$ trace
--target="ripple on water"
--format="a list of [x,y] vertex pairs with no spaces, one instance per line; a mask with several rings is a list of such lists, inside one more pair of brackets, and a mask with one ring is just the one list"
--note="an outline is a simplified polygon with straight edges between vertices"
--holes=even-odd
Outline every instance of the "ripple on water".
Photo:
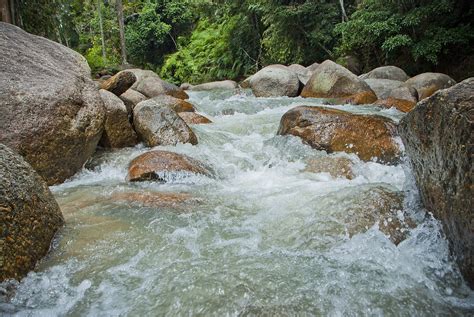
[[[323,151],[315,151],[293,136],[275,136],[282,114],[296,105],[321,105],[321,100],[296,98],[254,98],[244,90],[240,95],[229,92],[190,92],[191,100],[199,111],[212,119],[213,124],[193,126],[199,138],[199,145],[180,144],[175,147],[155,147],[188,155],[208,164],[215,174],[210,177],[185,178],[175,174],[164,182],[126,183],[128,163],[135,157],[149,150],[142,146],[97,154],[82,171],[63,184],[52,188],[68,223],[59,235],[52,253],[20,283],[3,283],[0,289],[0,312],[22,316],[89,315],[210,315],[214,316],[303,315],[469,315],[474,313],[474,295],[463,282],[451,258],[438,222],[427,216],[419,204],[411,173],[404,164],[389,166],[359,160],[356,156],[338,153],[328,155],[349,160],[354,176],[351,180],[326,173],[305,172],[307,158],[329,156]],[[402,220],[409,216],[418,224],[397,247],[382,230],[385,219],[360,221],[359,216],[383,206],[373,195],[382,189],[404,196],[404,200],[393,217]],[[376,113],[398,120],[402,117],[398,111],[364,106],[330,106],[360,113]],[[357,230],[350,229],[357,223]]]

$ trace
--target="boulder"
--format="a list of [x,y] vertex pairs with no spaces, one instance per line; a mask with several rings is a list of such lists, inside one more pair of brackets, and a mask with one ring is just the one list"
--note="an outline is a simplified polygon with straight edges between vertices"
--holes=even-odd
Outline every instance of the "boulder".
[[250,81],[252,77],[253,76],[250,76],[248,77],[239,84],[240,87],[244,89],[250,88]]
[[195,206],[195,204],[200,202],[199,200],[186,193],[160,192],[120,192],[112,195],[111,200],[115,202],[118,201],[122,203],[127,203],[133,205],[137,205],[140,207],[165,208],[181,211],[188,209]]
[[118,96],[122,95],[125,92],[135,83],[136,77],[133,72],[125,70],[120,72],[108,79],[100,83],[100,89],[107,90]]
[[58,205],[45,182],[23,158],[4,145],[0,143],[0,268],[0,282],[10,278],[19,280],[35,267],[36,262],[46,255],[50,247],[51,242],[57,230],[62,226],[64,221]]
[[173,110],[178,113],[183,112],[194,112],[195,110],[194,106],[190,103],[184,100],[165,95],[160,95],[162,96],[158,96],[151,99],[158,106],[171,108]]
[[132,181],[138,181],[151,180],[166,181],[167,174],[180,172],[205,175],[211,175],[208,169],[200,162],[186,155],[167,151],[151,151],[140,155],[132,160],[129,165],[127,180]]
[[406,84],[414,88],[418,91],[419,100],[425,99],[433,94],[438,90],[448,88],[457,83],[456,81],[447,75],[440,73],[422,73],[407,80]]
[[474,188],[473,184],[474,166],[473,162],[474,126],[474,78],[470,78],[448,89],[440,91],[429,98],[418,103],[416,107],[401,120],[399,130],[425,207],[430,211],[442,222],[444,230],[461,271],[469,285],[474,289],[474,214],[473,207]]
[[330,98],[338,98],[342,103],[368,104],[378,100],[375,94],[366,82],[360,79],[344,67],[329,60],[327,60],[319,65],[317,69],[313,74],[304,88],[301,93],[301,97]]
[[354,174],[352,170],[352,161],[349,159],[344,157],[322,156],[308,159],[306,163],[306,167],[304,170],[305,172],[318,173],[329,173],[333,177],[341,177],[349,179],[354,179]]
[[197,137],[184,121],[178,115],[175,110],[159,103],[155,100],[151,99],[139,103],[133,110],[133,120],[135,129],[139,137],[146,145],[151,147],[159,145],[175,145],[178,143],[190,143],[194,145],[198,143]]
[[416,105],[416,103],[412,101],[400,99],[393,98],[389,97],[390,98],[379,100],[377,100],[374,104],[381,107],[389,109],[391,108],[395,108],[400,111],[403,112],[410,112]]
[[418,102],[418,92],[415,88],[408,86],[406,84],[391,90],[388,96],[388,98],[392,98],[397,99],[409,101],[414,103]]
[[250,87],[253,93],[257,97],[276,97],[281,96],[296,97],[298,94],[300,83],[297,75],[293,72],[283,65],[271,65],[262,69],[252,76],[250,80]]
[[324,150],[330,153],[340,151],[357,154],[361,159],[367,161],[375,159],[381,162],[390,163],[396,163],[399,159],[400,150],[393,138],[396,132],[396,124],[389,119],[381,116],[355,114],[339,110],[319,107],[299,106],[290,110],[284,114],[280,122],[278,133],[280,135],[293,135],[302,138],[304,142],[316,149],[320,150]]
[[394,66],[384,66],[376,68],[369,72],[360,76],[360,78],[365,80],[368,79],[383,79],[406,82],[409,78],[409,77],[405,72],[405,71],[398,67]]
[[135,74],[137,81],[130,87],[149,98],[155,97],[161,95],[168,95],[176,98],[183,99],[188,99],[189,97],[184,90],[171,83],[167,82],[163,80],[155,73],[153,71],[137,69],[130,69],[126,71],[129,71]]
[[312,73],[305,67],[301,65],[297,64],[293,64],[288,66],[288,69],[294,72],[298,77],[298,78],[303,85],[305,85],[308,81],[311,76]]
[[99,143],[101,146],[111,148],[122,148],[136,145],[138,141],[137,136],[129,120],[127,108],[120,98],[111,92],[101,89],[100,92],[101,97],[104,103],[106,114],[105,128]]
[[207,124],[212,123],[212,121],[205,117],[197,113],[193,112],[182,112],[177,114],[189,125],[194,124]]
[[64,46],[41,37],[29,34],[17,27],[0,22],[0,49],[2,57],[0,61],[0,142],[8,146],[21,155],[50,185],[60,183],[77,172],[94,152],[104,127],[105,114],[103,104],[95,84],[90,77],[90,69],[85,59],[78,53]]
[[218,81],[205,83],[189,87],[188,89],[194,91],[200,91],[219,90],[231,90],[235,89],[239,86],[238,85],[235,81],[229,80],[225,80],[221,81]]
[[320,64],[316,62],[307,67],[306,68],[311,74],[314,73],[317,68]]
[[132,114],[134,109],[137,104],[148,99],[148,98],[144,96],[144,95],[133,89],[129,89],[121,95],[120,94],[120,98],[124,103],[128,110],[129,114]]
[[394,80],[386,79],[365,79],[365,81],[369,86],[375,93],[378,99],[386,99],[390,95],[391,91],[398,88],[403,85],[404,85],[404,82]]
[[180,88],[184,90],[188,90],[193,87],[193,85],[189,83],[182,83],[180,86]]

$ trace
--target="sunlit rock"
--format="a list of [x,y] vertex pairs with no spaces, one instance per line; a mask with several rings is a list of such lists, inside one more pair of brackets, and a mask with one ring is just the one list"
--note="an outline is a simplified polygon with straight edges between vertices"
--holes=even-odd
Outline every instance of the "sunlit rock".
[[274,97],[283,96],[294,97],[298,95],[300,83],[297,75],[292,71],[283,65],[271,65],[262,69],[255,74],[251,76],[250,83],[250,87],[256,97]]
[[440,73],[422,73],[407,80],[406,85],[413,87],[418,91],[419,96],[419,100],[425,99],[433,94],[438,90],[448,88],[457,83],[456,81],[447,75]]
[[391,80],[400,81],[404,82],[409,79],[409,77],[405,72],[404,70],[398,67],[394,66],[383,66],[374,69],[371,71],[365,74],[359,76],[360,78],[365,80],[368,79],[384,79]]
[[124,103],[128,110],[129,114],[132,114],[133,110],[137,104],[148,99],[147,97],[137,91],[133,89],[129,89],[121,95],[120,94],[120,98]]
[[165,95],[161,95],[151,99],[157,106],[170,108],[176,112],[178,113],[183,112],[194,112],[195,110],[194,106],[190,103],[187,101],[169,96]]
[[396,125],[389,119],[384,117],[372,115],[361,115],[339,110],[319,107],[299,106],[290,110],[283,115],[278,132],[279,135],[293,135],[302,138],[304,142],[316,149],[328,151],[328,153],[340,151],[357,154],[363,160],[368,161],[373,159],[387,163],[394,163],[398,161],[400,152],[398,145],[393,138],[396,132]]
[[396,89],[405,84],[403,82],[395,80],[385,79],[365,79],[365,81],[375,93],[378,99],[384,99],[388,98],[392,90]]
[[160,78],[155,72],[147,70],[135,69],[126,70],[134,73],[137,79],[131,88],[141,93],[149,98],[155,97],[161,95],[168,95],[176,98],[183,99],[188,99],[189,97],[184,90],[171,83],[165,81]]
[[130,181],[138,181],[151,180],[166,181],[164,174],[179,172],[206,175],[210,174],[209,170],[200,162],[186,155],[165,151],[149,151],[137,157],[130,162],[127,179]]
[[177,114],[189,125],[194,124],[208,124],[213,122],[204,116],[194,112],[181,112]]
[[221,81],[218,81],[205,83],[189,87],[188,90],[195,91],[200,91],[219,90],[231,90],[235,89],[239,86],[238,85],[235,81],[229,80],[225,80]]

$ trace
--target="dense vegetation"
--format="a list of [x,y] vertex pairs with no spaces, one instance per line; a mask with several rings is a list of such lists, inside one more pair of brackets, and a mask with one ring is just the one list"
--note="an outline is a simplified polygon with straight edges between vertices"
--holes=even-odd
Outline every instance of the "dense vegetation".
[[[397,65],[412,74],[424,71],[440,71],[448,73],[458,79],[474,76],[474,6],[472,0],[260,0],[123,0],[123,12],[125,23],[125,41],[127,50],[128,62],[134,65],[155,70],[167,79],[176,82],[190,81],[194,83],[218,79],[240,79],[266,65],[274,63],[288,64],[299,63],[305,66],[328,59],[343,61],[344,56],[356,56],[364,70],[387,64]],[[83,54],[95,72],[109,68],[118,68],[120,61],[119,27],[117,20],[116,0],[15,0],[15,21],[29,32],[45,36],[69,46]]]

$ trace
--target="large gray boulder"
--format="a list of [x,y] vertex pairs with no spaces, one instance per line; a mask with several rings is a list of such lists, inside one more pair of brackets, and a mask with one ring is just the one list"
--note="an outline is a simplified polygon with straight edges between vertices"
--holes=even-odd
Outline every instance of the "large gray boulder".
[[127,109],[123,101],[111,92],[101,89],[100,94],[105,106],[106,114],[105,128],[102,137],[100,141],[100,145],[111,148],[120,148],[133,146],[138,143],[137,136],[129,120],[129,117]]
[[297,75],[292,71],[283,65],[271,65],[262,69],[255,74],[251,76],[250,83],[250,87],[256,97],[276,97],[283,96],[294,97],[298,95],[300,83]]
[[151,147],[161,145],[175,145],[178,143],[190,143],[194,145],[198,143],[197,137],[185,122],[178,115],[171,107],[164,106],[158,103],[155,100],[151,99],[140,103],[134,108],[133,113],[134,113],[133,120],[136,132],[140,138],[147,146]]
[[288,66],[288,69],[294,72],[298,77],[298,78],[303,85],[305,85],[308,81],[312,74],[307,68],[299,64],[292,64]]
[[0,141],[16,151],[50,184],[60,183],[75,174],[92,155],[102,134],[105,117],[103,105],[98,90],[90,77],[90,70],[86,61],[81,55],[66,47],[41,37],[29,34],[17,27],[0,22],[0,108]]
[[377,96],[366,82],[361,79],[344,67],[329,60],[327,60],[318,66],[301,92],[301,97],[328,98],[339,98],[341,103],[368,104],[377,100]]
[[369,86],[375,93],[378,99],[386,99],[394,89],[396,89],[404,85],[404,82],[394,80],[386,79],[365,79],[365,81]]
[[120,98],[124,103],[128,110],[129,114],[132,114],[133,110],[134,107],[139,103],[148,99],[147,97],[135,90],[130,88],[127,91],[120,95]]
[[447,75],[440,73],[423,73],[413,77],[406,81],[406,85],[410,86],[417,89],[419,96],[419,100],[422,100],[430,96],[440,89],[448,88],[456,84],[456,81]]
[[409,77],[405,72],[405,71],[398,67],[394,66],[383,66],[374,69],[366,74],[360,75],[360,78],[365,80],[368,79],[385,79],[405,82],[405,81],[409,79]]
[[229,80],[225,80],[221,81],[218,81],[210,82],[192,86],[192,85],[186,88],[189,90],[194,91],[199,91],[220,90],[231,90],[235,89],[239,86],[238,85],[235,81]]
[[429,98],[419,102],[413,110],[403,118],[400,124],[399,131],[412,167],[422,200],[426,208],[433,213],[435,217],[441,220],[452,250],[459,265],[460,269],[469,285],[474,289],[474,214],[473,205],[474,189],[473,184],[474,166],[473,162],[474,140],[474,78],[470,78],[448,89],[440,91]]
[[167,82],[163,80],[154,72],[149,70],[135,69],[126,70],[133,73],[137,79],[135,83],[130,87],[137,91],[149,98],[155,97],[161,95],[169,95],[176,98],[183,99],[188,99],[189,97],[184,90],[171,83]]
[[36,262],[42,258],[49,250],[51,241],[57,231],[62,225],[64,221],[59,207],[45,182],[23,158],[4,145],[0,143],[0,266],[0,282],[10,278],[19,280],[35,267]]

